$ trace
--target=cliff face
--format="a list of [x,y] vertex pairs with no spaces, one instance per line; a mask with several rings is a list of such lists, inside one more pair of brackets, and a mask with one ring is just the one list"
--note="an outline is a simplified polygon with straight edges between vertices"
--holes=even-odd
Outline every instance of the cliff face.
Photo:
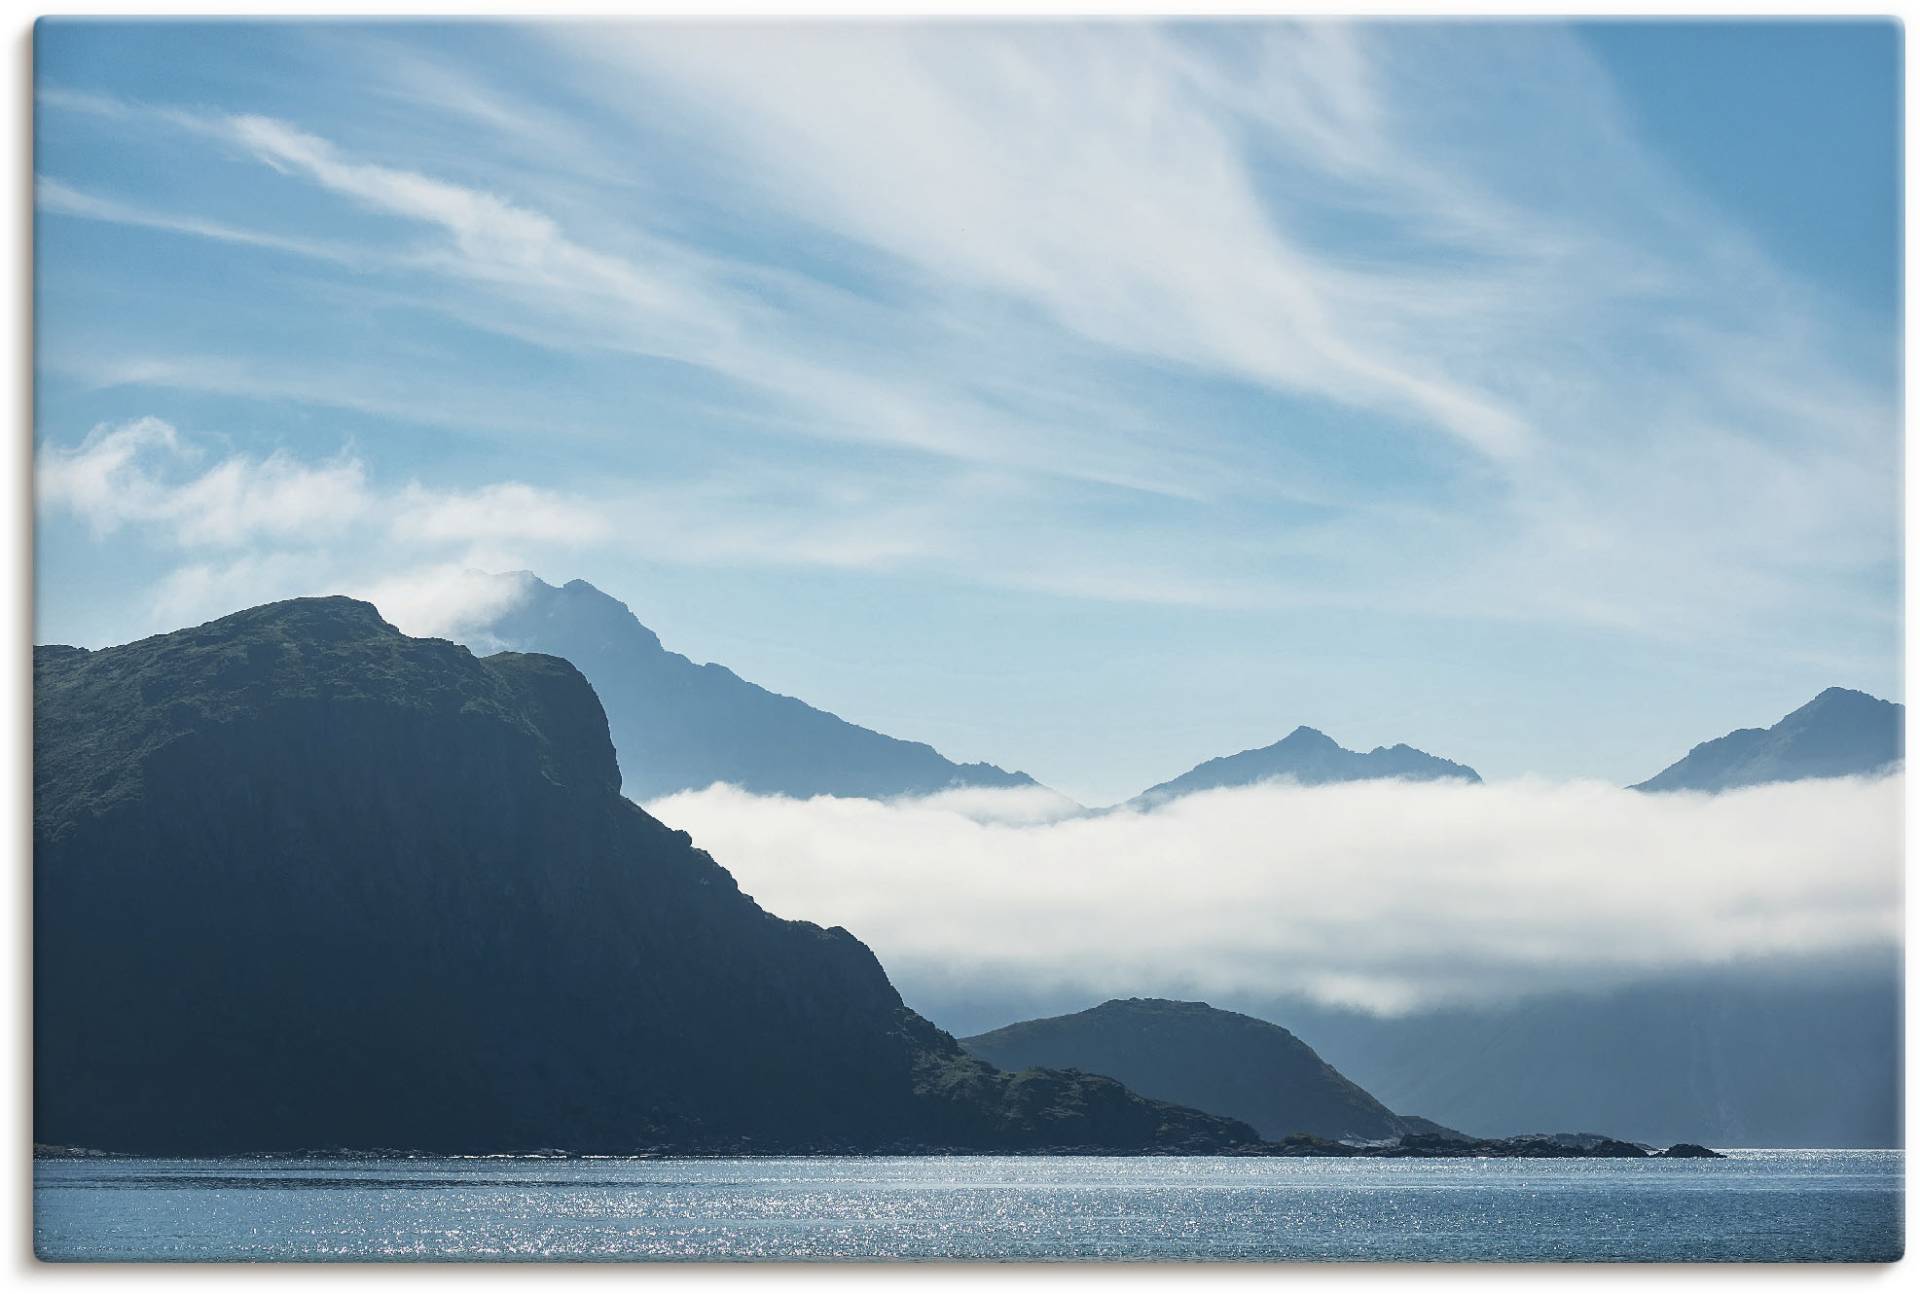
[[344,1147],[496,1152],[552,1148],[613,1152],[653,1147],[1214,1149],[1254,1138],[1244,1124],[1159,1104],[1086,1075],[1006,1075],[976,1060],[903,1005],[869,950],[846,931],[778,919],[760,909],[708,855],[619,795],[619,773],[598,699],[574,667],[552,657],[506,654],[480,659],[452,643],[403,637],[364,603],[331,597],[272,604],[195,628],[97,652],[35,649],[35,1140],[152,1153],[210,1153]]

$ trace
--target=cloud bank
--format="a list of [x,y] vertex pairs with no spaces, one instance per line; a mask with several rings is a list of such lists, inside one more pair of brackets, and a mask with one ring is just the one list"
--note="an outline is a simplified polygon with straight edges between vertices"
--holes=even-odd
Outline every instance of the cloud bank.
[[1643,795],[1602,784],[1524,781],[1477,786],[1380,782],[1309,788],[1278,784],[1190,795],[1154,811],[1059,817],[1022,792],[894,801],[764,798],[723,786],[655,801],[648,811],[690,832],[771,912],[851,928],[899,981],[1084,992],[1089,1001],[1116,994],[1287,995],[1384,1012],[1616,984],[1660,974],[1775,957],[1841,956],[1898,946],[1902,931],[1901,777],[1786,783],[1714,795]]

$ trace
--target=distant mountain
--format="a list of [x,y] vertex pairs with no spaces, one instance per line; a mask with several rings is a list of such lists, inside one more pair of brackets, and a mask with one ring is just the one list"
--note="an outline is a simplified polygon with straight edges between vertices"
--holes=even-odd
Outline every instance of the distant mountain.
[[1765,783],[1879,773],[1903,759],[1904,707],[1855,690],[1833,687],[1767,729],[1741,729],[1694,747],[1686,756],[1653,777],[1630,788],[1645,791],[1716,791]]
[[801,798],[819,795],[875,798],[932,793],[956,787],[1032,787],[1031,777],[985,763],[955,764],[926,744],[892,738],[745,681],[721,664],[697,664],[670,650],[620,602],[580,579],[556,588],[526,572],[493,577],[516,586],[506,611],[462,635],[477,650],[507,649],[556,655],[574,664],[591,682],[608,716],[626,796],[643,801],[724,781],[752,792]]
[[[1695,1140],[1714,1146],[1897,1147],[1903,1144],[1903,973],[1898,952],[1845,965],[1807,958],[1664,975],[1621,987],[1533,994],[1516,1001],[1424,1008],[1391,1017],[1326,1005],[1301,996],[1242,992],[1214,1003],[1265,1020],[1282,1020],[1324,1060],[1392,1111],[1410,1111],[1481,1136],[1508,1136],[1548,1129],[1593,1128],[1648,1144]],[[1050,1016],[1078,1010],[1084,993],[1037,983],[1021,985],[965,979],[943,969],[902,976],[899,989],[917,1008],[964,1039],[1008,1019]]]
[[1426,1120],[1401,1118],[1323,1060],[1311,1047],[1280,1026],[1202,1003],[1134,998],[1111,1001],[1075,1014],[1017,1023],[961,1041],[970,1053],[1003,1068],[1070,1068],[1110,1076],[1139,1092],[1244,1120],[1270,1141],[1301,1133],[1328,1139],[1381,1140],[1443,1130]]
[[1313,1040],[1317,1051],[1386,1104],[1489,1136],[1509,1136],[1546,1128],[1599,1127],[1613,1135],[1660,1145],[1689,1140],[1722,1147],[1900,1147],[1903,1143],[1902,973],[1896,953],[1882,963],[1845,968],[1794,964],[1673,975],[1611,990],[1547,994],[1508,1003],[1441,1008],[1388,1018],[1295,1000],[1248,1001],[1246,1008],[1285,1019]]
[[1014,1075],[993,1069],[905,1006],[870,951],[848,932],[770,916],[711,857],[622,797],[605,715],[581,673],[555,657],[505,653],[482,660],[453,643],[404,637],[365,603],[324,597],[258,607],[209,624],[101,651],[35,649],[33,904],[34,1141],[175,1156],[339,1148],[471,1152],[711,1149],[1216,1151],[1255,1140],[1247,1124],[1143,1098],[1110,1078],[1040,1070]]
[[1250,785],[1273,780],[1288,780],[1307,785],[1381,779],[1428,780],[1457,779],[1477,784],[1481,779],[1472,768],[1399,744],[1362,753],[1345,749],[1327,735],[1303,725],[1272,745],[1206,761],[1176,778],[1147,789],[1131,803],[1145,807],[1196,791]]

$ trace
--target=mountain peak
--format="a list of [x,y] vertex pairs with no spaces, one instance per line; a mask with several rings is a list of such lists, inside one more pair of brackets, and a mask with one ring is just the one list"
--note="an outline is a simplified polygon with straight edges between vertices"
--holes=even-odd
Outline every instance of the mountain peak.
[[1872,710],[1893,706],[1893,704],[1861,691],[1833,685],[1823,690],[1810,701],[1792,713],[1798,715],[1844,708]]
[[1198,1001],[1136,996],[1135,997],[1110,999],[1089,1010],[1096,1011],[1124,1011],[1145,1009],[1174,1012],[1183,1011],[1204,1012],[1216,1010],[1210,1004]]
[[1827,688],[1768,728],[1742,728],[1694,746],[1687,755],[1631,789],[1654,792],[1683,790],[1716,791],[1774,782],[1883,773],[1904,756],[1904,707],[1859,691],[1836,686]]
[[556,586],[527,571],[517,571],[497,577],[517,585],[515,595],[492,622],[482,627],[477,636],[511,648],[546,652],[572,659],[572,655],[545,644],[566,643],[571,651],[584,655],[589,651],[652,654],[665,653],[658,636],[641,622],[624,603],[580,578]]
[[293,598],[260,605],[210,621],[189,632],[245,632],[270,627],[320,636],[323,640],[335,641],[349,637],[396,637],[400,631],[385,620],[372,603],[342,595]]
[[617,607],[626,614],[633,614],[628,605],[583,579],[574,578],[560,586],[559,591],[584,599],[602,602]]
[[521,594],[490,623],[474,627],[472,638],[492,646],[552,654],[573,662],[592,684],[608,714],[628,796],[642,801],[723,782],[760,794],[858,796],[872,798],[928,794],[958,786],[1025,787],[1036,785],[1029,776],[983,763],[957,764],[924,743],[896,739],[754,684],[718,663],[698,664],[668,649],[626,604],[581,578],[557,587],[520,571]]
[[1207,761],[1176,778],[1149,788],[1131,802],[1138,807],[1148,807],[1196,791],[1251,785],[1269,781],[1289,781],[1304,785],[1386,779],[1426,781],[1454,779],[1477,784],[1481,779],[1473,769],[1402,744],[1376,748],[1365,754],[1346,749],[1327,734],[1303,724],[1274,744]]

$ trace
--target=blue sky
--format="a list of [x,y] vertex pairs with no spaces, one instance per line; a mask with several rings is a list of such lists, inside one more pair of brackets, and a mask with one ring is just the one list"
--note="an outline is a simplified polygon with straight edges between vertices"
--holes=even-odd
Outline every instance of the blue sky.
[[869,725],[1104,801],[1309,723],[1358,748],[1404,741],[1505,776],[1644,778],[1700,739],[1775,718],[1836,682],[1901,699],[1899,32],[1892,24],[499,25],[67,22],[36,29],[38,640],[104,645],[295,593],[357,592],[410,631],[455,633],[474,615],[467,568],[586,578],[623,599],[673,647]]

